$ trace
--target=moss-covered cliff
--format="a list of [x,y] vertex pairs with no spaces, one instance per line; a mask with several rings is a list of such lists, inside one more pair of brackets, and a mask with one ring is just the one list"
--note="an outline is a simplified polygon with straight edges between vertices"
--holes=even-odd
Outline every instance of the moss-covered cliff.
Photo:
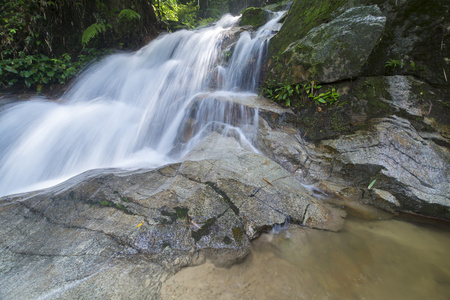
[[[328,39],[327,32],[331,34],[329,27],[324,34],[320,36],[320,43],[310,43],[311,47],[303,49],[293,47],[293,43],[304,46],[309,44],[301,41],[334,21],[345,12],[351,8],[358,7],[377,6],[386,19],[386,23],[380,39],[377,38],[375,47],[363,67],[356,75],[352,73],[348,78],[354,78],[358,76],[401,75],[414,75],[430,83],[449,87],[450,59],[450,48],[448,44],[450,39],[450,2],[443,0],[433,0],[429,1],[417,0],[392,1],[386,0],[357,0],[351,1],[329,0],[325,1],[295,0],[279,33],[272,40],[269,47],[268,72],[267,79],[279,81],[285,83],[293,83],[301,81],[294,73],[302,73],[305,80],[316,79],[308,74],[308,68],[315,72],[315,65],[322,64],[319,68],[325,68],[331,64],[324,59],[319,60],[312,56],[306,58],[307,63],[303,60],[299,64],[298,55],[309,55],[314,52],[323,51],[323,42]],[[341,35],[332,40],[335,46],[346,45],[341,42],[348,36],[343,30]],[[339,53],[339,58],[343,60],[350,60],[355,57],[353,52]],[[329,82],[346,79],[339,77],[334,79],[330,77]],[[331,58],[335,49],[326,49]],[[367,25],[371,20],[363,20]]]

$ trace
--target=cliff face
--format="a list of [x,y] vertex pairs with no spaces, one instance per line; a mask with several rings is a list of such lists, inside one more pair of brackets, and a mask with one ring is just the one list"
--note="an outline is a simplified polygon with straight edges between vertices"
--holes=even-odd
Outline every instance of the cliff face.
[[[279,33],[270,42],[266,76],[266,85],[276,91],[288,86],[302,88],[317,98],[327,90],[336,90],[340,96],[336,103],[313,101],[314,97],[296,96],[290,101],[296,116],[290,120],[299,131],[303,143],[314,146],[305,153],[300,151],[292,157],[292,152],[278,157],[276,161],[283,162],[290,161],[287,167],[303,178],[331,192],[395,211],[406,211],[449,219],[450,200],[449,196],[450,129],[449,116],[450,32],[450,5],[448,1],[435,0],[431,1],[410,0],[396,1],[321,1],[295,0]],[[320,82],[323,86],[318,92],[310,88],[312,82]],[[281,149],[269,149],[268,153],[274,152],[281,153]]]

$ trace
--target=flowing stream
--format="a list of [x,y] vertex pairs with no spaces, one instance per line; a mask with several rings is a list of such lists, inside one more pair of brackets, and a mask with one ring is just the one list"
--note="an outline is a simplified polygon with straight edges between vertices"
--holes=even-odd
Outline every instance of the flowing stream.
[[[250,144],[257,127],[258,115],[257,110],[250,111],[242,106],[231,105],[226,101],[218,101],[214,95],[218,94],[223,97],[238,93],[255,93],[258,86],[259,73],[268,41],[278,26],[279,13],[255,34],[247,31],[240,32],[235,26],[240,18],[226,15],[214,26],[194,31],[182,31],[162,36],[135,53],[124,53],[111,56],[84,72],[71,89],[56,102],[37,99],[9,105],[0,114],[0,196],[52,186],[86,170],[111,167],[133,168],[156,167],[180,160],[210,130],[220,130],[225,134],[232,131],[235,136]],[[233,36],[240,38],[233,44]]]

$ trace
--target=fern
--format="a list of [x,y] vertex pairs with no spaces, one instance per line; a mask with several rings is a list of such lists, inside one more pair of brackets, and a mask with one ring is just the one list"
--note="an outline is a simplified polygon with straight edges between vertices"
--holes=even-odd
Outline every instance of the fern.
[[83,46],[86,46],[91,39],[95,38],[98,34],[106,31],[108,26],[104,24],[100,23],[95,23],[86,28],[86,29],[83,33],[82,38],[82,42]]
[[124,19],[128,20],[139,19],[141,18],[140,14],[134,11],[135,10],[128,9],[124,9],[119,13],[118,18],[120,19]]

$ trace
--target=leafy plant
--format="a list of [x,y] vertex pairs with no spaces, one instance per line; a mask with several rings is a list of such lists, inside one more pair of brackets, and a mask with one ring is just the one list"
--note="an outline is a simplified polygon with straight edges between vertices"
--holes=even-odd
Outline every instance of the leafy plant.
[[404,64],[401,60],[389,59],[385,64],[385,68],[395,68],[399,66],[402,67],[404,66]]
[[94,23],[84,30],[82,37],[82,42],[83,46],[86,46],[89,42],[91,40],[97,36],[101,33],[106,32],[107,28],[112,28],[111,24],[107,23],[108,24],[100,23]]
[[330,105],[335,104],[338,100],[340,96],[334,87],[324,92],[318,92],[323,87],[314,81],[312,81],[301,85],[297,84],[290,85],[288,84],[275,84],[271,83],[267,84],[262,87],[262,92],[264,96],[274,101],[282,103],[287,106],[291,106],[293,98],[297,98],[305,100],[309,99],[313,101],[316,105]]
[[134,11],[135,10],[128,9],[124,9],[118,14],[118,18],[121,19],[130,20],[139,19],[141,18],[140,14]]
[[[84,48],[90,41],[95,38],[101,34],[106,32],[108,29],[112,29],[114,27],[110,23],[106,21],[99,15],[96,15],[97,22],[91,25],[85,29],[82,35],[82,44]],[[130,22],[134,20],[139,20],[141,17],[141,15],[135,11],[131,9],[122,9],[117,16],[117,17],[120,22]],[[104,15],[107,8],[100,0],[97,0],[98,7],[103,9],[101,15]],[[127,27],[127,29],[131,29]]]
[[193,1],[184,5],[180,4],[177,12],[177,16],[178,20],[192,29],[195,28],[198,17],[198,11],[199,13],[197,2]]
[[307,83],[306,83],[302,85],[303,90],[307,95],[308,97],[312,97],[316,91],[322,87],[322,86],[314,81],[312,81]]
[[24,85],[29,88],[34,86],[39,93],[44,85],[57,84],[65,84],[74,76],[90,61],[101,56],[103,54],[93,49],[88,49],[87,55],[79,55],[75,62],[69,54],[64,54],[58,58],[50,58],[42,54],[34,55],[26,55],[22,53],[19,58],[12,59],[8,59],[0,61],[0,78],[1,83],[0,87],[11,87],[17,84]]
[[318,94],[318,95],[311,94],[307,97],[313,98],[314,102],[317,104],[327,104],[331,105],[337,102],[340,95],[336,92],[335,88],[331,88],[333,89],[327,91],[323,93]]
[[270,85],[268,86],[263,86],[262,91],[265,96],[270,99],[277,102],[283,102],[286,106],[290,106],[291,104],[291,100],[295,93],[300,95],[299,85],[291,85],[287,84],[283,85],[279,84],[278,86],[274,86]]
[[275,99],[277,99],[281,101],[284,101],[286,106],[290,106],[291,102],[291,98],[294,94],[294,91],[297,91],[298,94],[298,84],[294,90],[293,86],[287,84],[283,86],[278,88],[275,90],[276,94]]

